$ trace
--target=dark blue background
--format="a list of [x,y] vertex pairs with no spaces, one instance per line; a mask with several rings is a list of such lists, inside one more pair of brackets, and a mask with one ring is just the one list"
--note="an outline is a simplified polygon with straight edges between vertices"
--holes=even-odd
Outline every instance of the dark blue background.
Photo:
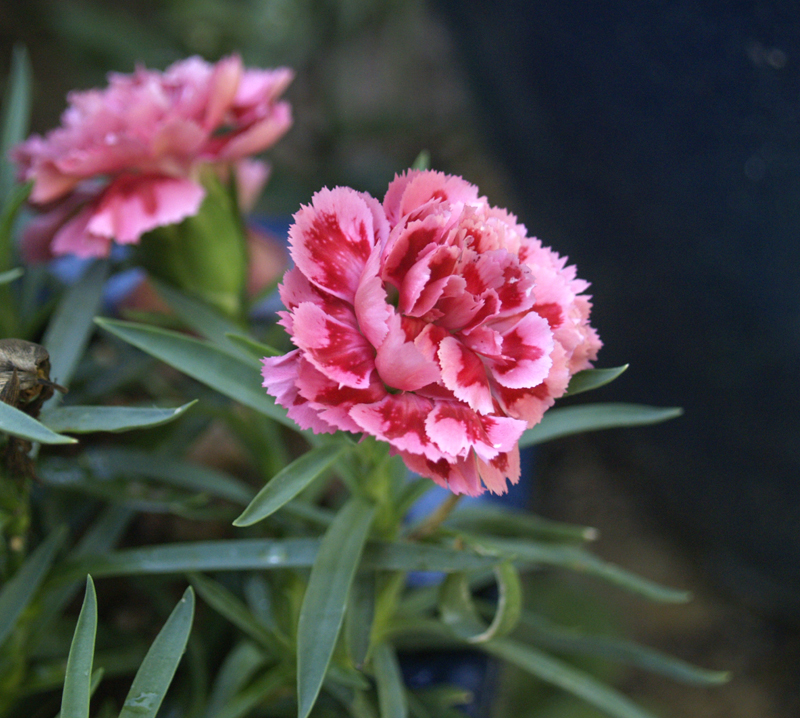
[[482,110],[485,129],[495,151],[514,178],[517,212],[530,230],[578,263],[580,275],[593,281],[594,321],[605,343],[600,366],[632,363],[627,375],[605,391],[604,399],[685,406],[685,418],[662,427],[617,435],[618,448],[643,465],[644,489],[661,513],[692,538],[721,578],[747,598],[790,617],[800,613],[800,406],[797,376],[800,356],[800,4],[787,2],[584,2],[580,0],[539,1],[438,0],[437,7],[452,29]]

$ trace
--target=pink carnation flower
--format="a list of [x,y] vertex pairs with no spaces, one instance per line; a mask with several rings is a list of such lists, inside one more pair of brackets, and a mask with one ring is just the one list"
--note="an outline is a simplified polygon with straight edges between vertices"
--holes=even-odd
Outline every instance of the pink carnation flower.
[[112,242],[136,243],[145,232],[196,214],[206,193],[199,179],[199,170],[209,164],[223,174],[233,171],[248,198],[257,191],[252,182],[266,179],[266,168],[257,169],[247,158],[273,145],[291,126],[290,104],[277,100],[294,76],[290,69],[260,70],[244,69],[240,58],[233,55],[212,65],[195,56],[173,64],[162,73],[140,67],[132,75],[110,74],[108,88],[70,93],[61,126],[43,137],[34,135],[11,151],[22,180],[35,182],[29,200],[45,213],[30,224],[22,239],[22,250],[27,260],[40,261],[56,255],[107,256]]
[[459,494],[502,493],[520,477],[518,440],[565,391],[572,373],[590,366],[601,344],[589,321],[590,304],[584,292],[588,286],[561,257],[532,237],[507,211],[490,206],[474,186],[460,178],[431,171],[408,171],[391,182],[382,206],[372,197],[348,188],[324,189],[296,214],[289,238],[295,267],[287,272],[279,291],[286,308],[281,320],[297,349],[283,356],[263,359],[264,385],[300,426],[319,432],[347,431],[371,435],[390,444],[412,470]]

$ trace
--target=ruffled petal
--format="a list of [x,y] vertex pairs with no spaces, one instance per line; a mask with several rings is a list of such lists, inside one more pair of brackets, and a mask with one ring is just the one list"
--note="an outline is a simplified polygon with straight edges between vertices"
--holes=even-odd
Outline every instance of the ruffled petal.
[[160,176],[128,176],[120,176],[106,188],[88,225],[88,229],[92,234],[113,239],[121,243],[135,243],[146,232],[158,227],[176,223],[197,213],[206,193],[201,185],[186,179]]

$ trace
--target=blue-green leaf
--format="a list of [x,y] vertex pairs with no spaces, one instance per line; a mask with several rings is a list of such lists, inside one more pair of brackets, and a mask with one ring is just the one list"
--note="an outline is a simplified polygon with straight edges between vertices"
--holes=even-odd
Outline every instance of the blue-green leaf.
[[556,566],[596,577],[654,601],[669,603],[686,603],[692,596],[688,591],[666,587],[628,571],[614,564],[607,562],[576,546],[551,544],[531,541],[481,536],[483,537],[464,537],[487,550],[496,550],[508,557],[531,564]]
[[249,362],[256,368],[260,368],[260,362],[253,362],[250,354],[241,350],[236,344],[229,341],[227,335],[232,333],[237,334],[241,333],[242,327],[211,305],[196,297],[190,296],[186,293],[159,280],[151,277],[150,280],[154,285],[158,292],[185,323],[189,327],[210,341],[231,353]]
[[550,409],[539,424],[524,432],[519,442],[520,449],[573,434],[611,428],[640,426],[658,423],[680,416],[683,412],[681,408],[661,408],[643,405],[616,403],[599,403],[578,406]]
[[130,449],[97,449],[87,453],[87,458],[92,470],[104,477],[111,477],[115,475],[136,476],[157,480],[166,484],[216,496],[238,504],[245,505],[253,498],[254,491],[250,486],[230,475],[221,471],[153,452]]
[[[101,307],[102,294],[109,271],[109,264],[107,260],[98,260],[91,265],[76,282],[66,290],[46,330],[42,343],[50,355],[52,379],[67,387],[88,342],[93,329],[92,321]],[[59,401],[54,398],[50,403],[55,404]]]
[[373,654],[373,660],[379,700],[381,718],[408,718],[408,706],[406,698],[406,693],[399,664],[393,647],[386,643],[380,643],[375,648]]
[[8,158],[8,152],[16,144],[23,140],[28,131],[31,108],[31,95],[32,73],[27,51],[23,45],[16,45],[13,51],[11,67],[2,107],[2,134],[0,138],[0,203],[5,200],[14,181],[14,168]]
[[442,620],[456,635],[469,643],[483,643],[491,639],[508,635],[516,626],[520,617],[522,605],[522,591],[518,573],[510,561],[504,561],[495,567],[498,589],[497,611],[491,623],[488,627],[479,615],[472,599],[468,579],[465,573],[452,573],[446,577],[440,588],[439,595],[439,608]]
[[[320,544],[317,538],[292,538],[288,539],[246,539],[215,541],[201,541],[141,547],[68,560],[62,563],[54,574],[59,582],[75,580],[89,573],[96,578],[109,576],[241,570],[258,570],[288,568],[307,568],[315,562]],[[411,571],[441,571],[445,572],[490,569],[502,559],[495,556],[480,555],[471,550],[459,550],[434,545],[375,541],[368,543],[363,553],[361,567],[366,570]]]
[[29,441],[35,441],[45,444],[68,444],[77,443],[76,439],[56,433],[32,417],[16,408],[0,401],[0,431],[4,432]]
[[197,402],[196,400],[172,409],[158,408],[111,406],[62,406],[49,411],[42,416],[42,423],[54,431],[68,433],[119,432],[153,427],[168,423],[178,418]]
[[319,694],[342,624],[350,588],[375,512],[375,506],[358,497],[352,497],[340,511],[323,538],[311,572],[299,619],[297,639],[298,705],[298,718],[307,718]]
[[118,718],[155,718],[162,703],[187,644],[194,613],[194,594],[190,586],[186,591],[152,644],[135,677]]
[[277,406],[261,386],[262,380],[257,370],[253,365],[214,346],[182,334],[144,325],[104,319],[96,321],[104,329],[215,390],[297,431],[297,425],[286,416],[285,410]]
[[270,357],[279,356],[285,353],[271,346],[255,340],[250,337],[236,333],[227,333],[225,336],[228,341],[239,348],[245,353],[258,362],[258,366],[261,366],[261,359],[265,357]]
[[587,635],[575,629],[559,626],[540,616],[527,613],[522,616],[521,624],[536,644],[561,653],[570,653],[597,656],[607,660],[616,661],[658,674],[689,685],[706,686],[725,684],[732,676],[726,671],[718,671],[701,668],[655,650],[626,640],[603,636]]
[[565,395],[574,395],[599,388],[611,382],[617,378],[628,369],[629,365],[626,364],[619,367],[600,369],[587,369],[576,373],[571,378]]
[[92,668],[97,624],[97,605],[95,591],[91,576],[87,576],[85,597],[78,619],[67,661],[61,708],[61,718],[89,718]]
[[251,525],[269,516],[295,497],[336,461],[349,446],[343,443],[329,443],[310,450],[294,461],[273,477],[258,493],[238,518],[234,521],[234,525],[242,527]]
[[483,650],[514,665],[544,681],[560,688],[579,697],[608,714],[617,718],[655,718],[651,713],[643,709],[613,688],[602,683],[593,677],[551,656],[507,638],[500,638],[481,645]]
[[0,273],[0,286],[11,282],[20,277],[24,274],[24,270],[21,268],[16,268]]
[[195,590],[206,603],[257,642],[267,649],[272,656],[279,657],[283,648],[278,637],[259,621],[255,617],[241,600],[219,583],[200,574],[190,574],[190,579]]
[[66,529],[62,527],[50,533],[50,534],[25,561],[13,577],[5,584],[0,592],[0,647],[13,629],[17,620],[33,597],[45,576],[66,536]]

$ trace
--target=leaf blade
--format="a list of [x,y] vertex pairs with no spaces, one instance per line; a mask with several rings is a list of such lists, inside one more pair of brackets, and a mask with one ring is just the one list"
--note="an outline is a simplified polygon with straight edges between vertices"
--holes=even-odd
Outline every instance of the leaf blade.
[[252,365],[208,343],[174,332],[138,324],[98,318],[97,324],[107,331],[223,394],[266,415],[284,425],[299,432],[297,425],[286,416],[286,411],[277,406],[261,387],[261,377]]
[[194,613],[194,591],[188,587],[152,644],[137,672],[118,718],[155,718],[168,689],[186,646],[191,629]]
[[233,524],[239,527],[250,526],[266,518],[297,496],[301,492],[315,479],[332,465],[349,446],[343,444],[330,443],[313,448],[288,465],[271,479],[256,495]]
[[15,575],[5,584],[0,592],[0,647],[12,631],[17,620],[29,603],[50,568],[57,552],[66,537],[66,528],[62,527],[51,533],[27,558]]
[[95,590],[91,576],[87,576],[85,596],[79,616],[68,656],[62,697],[61,712],[62,718],[89,718],[94,650],[97,625],[97,603]]
[[572,396],[581,393],[599,388],[613,381],[628,369],[630,365],[626,364],[618,367],[598,369],[589,369],[578,372],[571,377],[565,396]]
[[684,411],[679,408],[663,408],[632,404],[616,403],[599,403],[559,408],[549,410],[539,424],[525,431],[519,441],[520,449],[578,433],[614,428],[641,426],[659,423],[680,416]]
[[0,431],[4,432],[29,441],[34,441],[44,444],[71,444],[78,443],[76,439],[55,432],[37,420],[13,406],[0,402]]
[[542,680],[558,687],[580,698],[616,718],[655,718],[652,713],[641,708],[625,696],[609,686],[605,685],[589,675],[563,662],[535,649],[505,638],[499,638],[482,645],[482,650],[513,664]]
[[319,694],[343,621],[348,595],[375,512],[375,506],[358,497],[352,497],[340,511],[323,538],[310,575],[299,618],[297,641],[298,710],[299,718],[307,718]]
[[178,418],[198,401],[194,400],[176,408],[157,408],[114,406],[84,406],[78,405],[62,406],[45,413],[41,422],[56,432],[67,433],[121,432],[136,429],[150,428],[166,424]]

